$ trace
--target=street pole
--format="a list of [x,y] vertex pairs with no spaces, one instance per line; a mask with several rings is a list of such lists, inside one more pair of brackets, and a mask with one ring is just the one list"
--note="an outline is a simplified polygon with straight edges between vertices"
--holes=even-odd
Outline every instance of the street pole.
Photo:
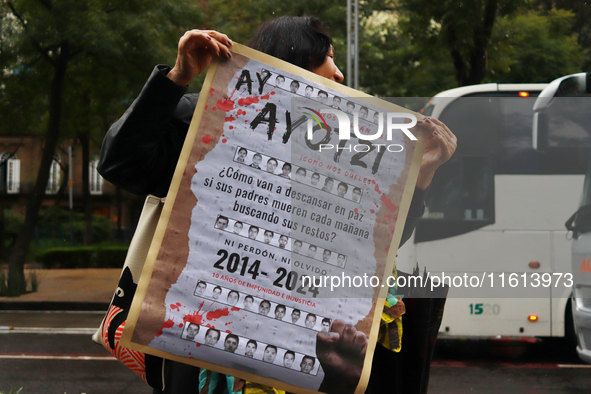
[[357,91],[359,88],[359,0],[355,0],[354,6],[355,8],[354,32],[354,63],[355,61],[354,70],[354,87]]
[[347,0],[347,86],[357,89],[359,88],[359,29],[359,0],[353,0],[354,4],[351,0]]
[[353,73],[352,66],[352,59],[353,53],[351,43],[351,21],[352,17],[351,12],[351,0],[347,0],[347,86],[352,88],[352,77]]

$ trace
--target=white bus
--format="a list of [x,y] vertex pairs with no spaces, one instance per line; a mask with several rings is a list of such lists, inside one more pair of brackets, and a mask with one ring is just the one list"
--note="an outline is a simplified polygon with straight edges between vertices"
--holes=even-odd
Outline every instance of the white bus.
[[[537,96],[548,85],[544,84],[485,84],[448,90],[435,96],[423,110],[423,114],[441,119],[458,136],[458,148],[452,159],[438,170],[426,199],[426,211],[413,236],[399,251],[396,261],[399,270],[409,273],[416,264],[430,272],[470,272],[543,274],[544,273],[570,273],[570,242],[566,237],[565,221],[577,208],[582,189],[587,155],[576,147],[546,152],[534,151],[532,144],[533,107]],[[544,288],[544,296],[535,298],[484,298],[480,297],[460,298],[454,296],[454,288],[450,289],[439,337],[514,337],[563,336],[573,328],[569,297],[570,288]]]
[[[586,149],[587,154],[591,153],[591,75],[586,72],[562,77],[553,81],[540,94],[534,106],[533,144],[536,149],[547,153],[557,150],[568,150],[573,148]],[[588,164],[580,202],[575,212],[565,223],[566,228],[572,232],[572,254],[571,265],[574,278],[573,294],[571,300],[578,355],[584,362],[591,363],[591,168]]]

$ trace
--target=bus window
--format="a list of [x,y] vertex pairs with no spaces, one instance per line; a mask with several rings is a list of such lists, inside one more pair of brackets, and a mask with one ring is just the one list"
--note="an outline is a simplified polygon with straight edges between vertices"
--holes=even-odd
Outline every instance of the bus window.
[[[550,123],[549,146],[545,152],[536,151],[532,145],[533,107],[535,100],[534,93],[527,98],[518,97],[515,92],[513,97],[501,97],[500,102],[501,126],[499,130],[499,155],[494,174],[536,174],[540,175],[551,174],[583,174],[585,169],[586,155],[581,147],[589,144],[590,136],[583,130],[584,121],[590,122],[588,111],[572,111],[573,106],[565,102],[555,102],[547,112],[548,119]],[[556,101],[566,100],[566,98],[557,98]]]
[[422,220],[418,224],[415,235],[415,242],[425,242],[463,234],[494,223],[494,184],[492,160],[496,151],[498,129],[499,109],[497,97],[484,97],[481,93],[454,100],[444,109],[439,117],[454,133],[458,139],[458,148],[451,160],[440,168],[434,178],[426,199],[426,210]]

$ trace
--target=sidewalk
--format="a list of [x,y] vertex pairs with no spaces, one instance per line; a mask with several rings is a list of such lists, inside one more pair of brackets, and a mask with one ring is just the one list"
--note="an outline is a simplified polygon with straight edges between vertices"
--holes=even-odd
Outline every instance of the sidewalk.
[[[0,297],[0,309],[64,309],[60,306],[79,311],[83,305],[93,306],[92,310],[106,310],[116,289],[121,269],[114,269],[41,269],[35,270],[39,284],[37,292],[24,294],[19,297]],[[79,303],[79,307],[74,306]]]

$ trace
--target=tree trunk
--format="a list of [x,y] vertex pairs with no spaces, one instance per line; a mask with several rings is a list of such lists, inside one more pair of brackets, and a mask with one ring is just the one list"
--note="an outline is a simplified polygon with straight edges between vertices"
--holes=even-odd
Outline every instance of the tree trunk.
[[498,4],[498,0],[487,0],[483,12],[482,21],[482,25],[477,27],[473,34],[473,42],[467,53],[462,53],[458,47],[458,34],[462,34],[455,29],[460,25],[456,23],[450,23],[446,29],[448,45],[450,49],[450,53],[456,72],[456,78],[459,86],[465,86],[479,84],[483,81],[486,75],[487,63],[487,50],[496,18]]
[[59,136],[61,115],[61,109],[63,88],[69,56],[69,49],[67,43],[61,45],[61,51],[54,64],[54,73],[50,88],[48,129],[45,138],[45,144],[35,184],[27,203],[25,219],[9,258],[8,296],[18,296],[26,292],[26,284],[24,272],[25,259],[31,242],[33,238],[41,206],[44,199],[46,186],[49,178],[50,166],[54,156]]
[[78,137],[81,143],[82,149],[82,196],[84,211],[85,230],[84,231],[84,245],[87,246],[92,245],[93,232],[92,231],[92,203],[90,191],[89,169],[90,159],[90,150],[89,146],[90,144],[88,136],[85,132],[78,133]]

